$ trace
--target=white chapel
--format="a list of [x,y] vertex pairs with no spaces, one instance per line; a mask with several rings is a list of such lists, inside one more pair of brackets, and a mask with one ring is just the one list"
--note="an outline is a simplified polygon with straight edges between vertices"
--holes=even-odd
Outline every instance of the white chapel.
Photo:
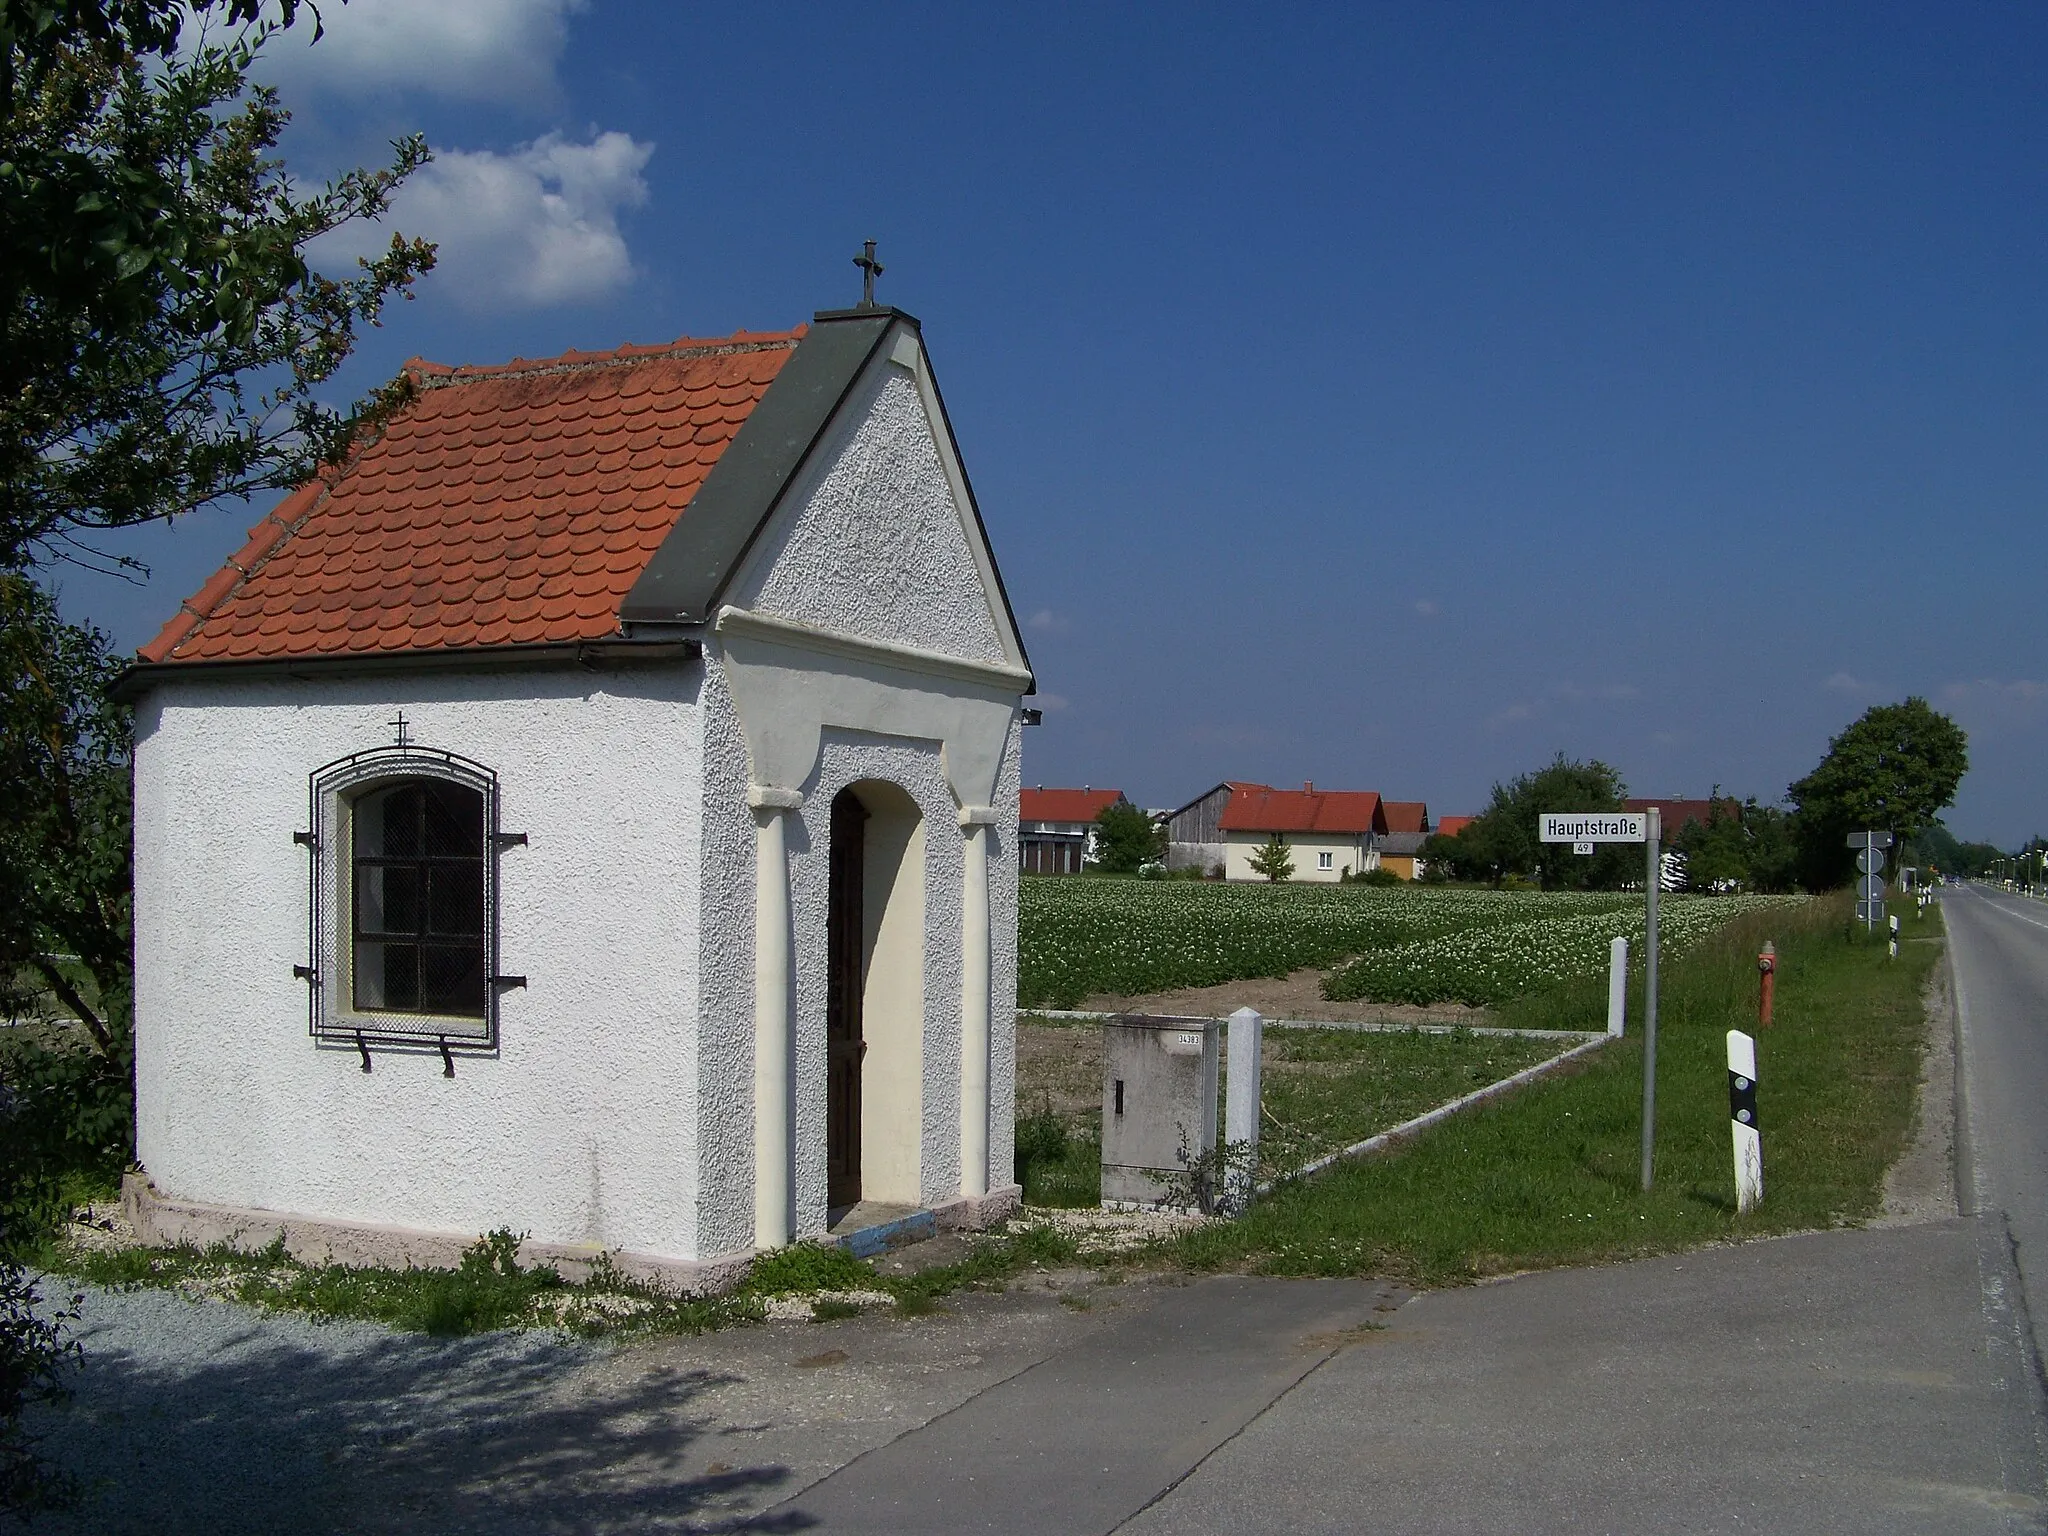
[[726,1284],[754,1251],[825,1232],[852,1210],[909,1211],[937,1227],[981,1225],[1011,1209],[1019,750],[1032,676],[914,317],[874,306],[819,314],[804,328],[475,367],[408,364],[414,399],[340,469],[288,496],[147,648],[124,685],[135,702],[135,919],[138,1161],[127,1200],[145,1236],[263,1243],[282,1232],[294,1251],[352,1261],[445,1262],[484,1230],[524,1232],[530,1256],[568,1263],[597,1254],[692,1285]]

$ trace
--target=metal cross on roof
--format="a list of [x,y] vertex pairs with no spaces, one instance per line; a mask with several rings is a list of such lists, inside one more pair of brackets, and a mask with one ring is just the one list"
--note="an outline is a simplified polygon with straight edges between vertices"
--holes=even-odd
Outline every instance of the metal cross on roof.
[[412,744],[412,738],[409,731],[409,724],[400,709],[394,720],[386,723],[395,730],[395,745],[402,748]]
[[869,309],[878,307],[875,301],[875,281],[886,269],[876,258],[876,241],[871,239],[864,242],[864,253],[853,259],[855,265],[863,270],[863,296],[860,308]]

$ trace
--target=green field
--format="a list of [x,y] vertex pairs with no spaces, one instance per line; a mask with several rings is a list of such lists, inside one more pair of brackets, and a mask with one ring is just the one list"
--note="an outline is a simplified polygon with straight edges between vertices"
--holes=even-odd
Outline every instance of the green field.
[[[1020,901],[1019,1004],[1027,1008],[1071,1008],[1090,996],[1130,996],[1353,963],[1326,981],[1327,996],[1368,1002],[1496,1004],[1531,989],[1605,969],[1609,939],[1620,933],[1640,941],[1643,903],[1641,895],[1488,890],[1462,888],[1136,881],[1047,877],[1023,880]],[[1733,917],[1799,898],[1675,897],[1665,901],[1665,953],[1676,954]]]
[[[1289,1274],[1382,1274],[1432,1284],[1549,1265],[1600,1262],[1707,1242],[1860,1221],[1877,1212],[1885,1172],[1911,1131],[1925,1017],[1920,994],[1941,953],[1938,944],[1908,943],[1896,962],[1848,925],[1846,896],[1745,916],[1672,961],[1662,991],[1657,1184],[1647,1195],[1637,1187],[1642,1043],[1636,1034],[1587,1058],[1580,1069],[1443,1124],[1397,1155],[1340,1165],[1262,1200],[1242,1219],[1182,1239],[1170,1256],[1181,1263]],[[1724,1035],[1732,1027],[1757,1033],[1766,1198],[1753,1214],[1734,1211]],[[1591,979],[1533,994],[1502,1009],[1503,1023],[1548,1028],[1598,1009],[1601,987]],[[1779,945],[1776,1023],[1768,1032],[1755,1031],[1756,951],[1766,937]],[[1916,937],[1939,934],[1939,917],[1908,915],[1907,932]]]

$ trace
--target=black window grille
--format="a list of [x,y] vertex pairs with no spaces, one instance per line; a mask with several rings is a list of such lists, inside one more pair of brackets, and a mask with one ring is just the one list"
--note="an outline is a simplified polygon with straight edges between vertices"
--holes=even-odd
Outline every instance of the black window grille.
[[526,835],[498,830],[498,781],[490,768],[452,753],[408,743],[357,752],[314,771],[309,780],[310,827],[293,838],[309,850],[308,958],[292,969],[308,983],[310,1028],[315,1038],[361,1051],[367,1071],[370,1045],[435,1048],[452,1074],[451,1050],[496,1051],[500,1005],[505,989],[525,987],[525,976],[499,974],[499,866],[503,849],[526,845]]
[[352,986],[354,1006],[360,1011],[484,1018],[488,986],[485,890],[486,829],[484,796],[477,789],[444,780],[414,778],[357,795],[351,808]]

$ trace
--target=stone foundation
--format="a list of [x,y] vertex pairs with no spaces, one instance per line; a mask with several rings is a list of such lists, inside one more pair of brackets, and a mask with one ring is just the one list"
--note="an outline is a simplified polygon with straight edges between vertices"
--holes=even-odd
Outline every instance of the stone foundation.
[[[291,1213],[176,1199],[160,1193],[144,1173],[129,1173],[123,1180],[121,1209],[142,1243],[153,1246],[226,1244],[240,1251],[256,1252],[281,1239],[287,1253],[302,1262],[384,1267],[453,1268],[477,1236],[334,1220]],[[621,1272],[692,1295],[718,1294],[743,1283],[756,1255],[755,1249],[697,1261],[605,1249],[597,1245],[547,1243],[528,1240],[519,1247],[520,1263],[530,1266],[552,1265],[569,1281],[584,1281],[601,1255]],[[1021,1206],[1021,1187],[1010,1184],[980,1197],[962,1198],[932,1209],[938,1231],[980,1230],[1006,1219]]]

